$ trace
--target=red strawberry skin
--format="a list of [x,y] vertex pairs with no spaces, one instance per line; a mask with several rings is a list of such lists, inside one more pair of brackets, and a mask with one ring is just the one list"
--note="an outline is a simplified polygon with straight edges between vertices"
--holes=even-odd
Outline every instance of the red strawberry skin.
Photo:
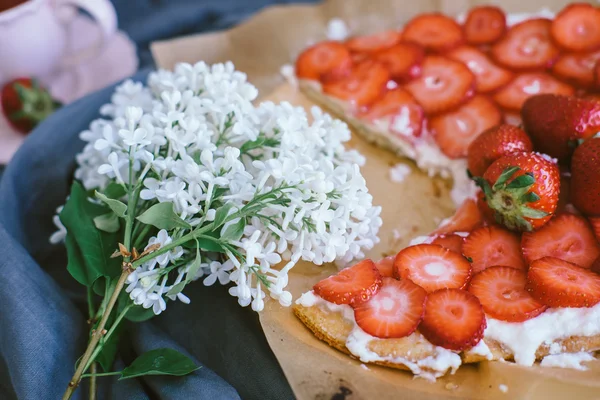
[[535,317],[545,311],[547,307],[543,304],[534,299],[526,289],[527,279],[527,275],[525,271],[505,266],[493,266],[474,275],[469,285],[468,291],[476,296],[480,301],[486,314],[491,317],[497,319],[510,322],[522,322]]
[[422,319],[424,312],[424,306],[427,294],[422,288],[408,280],[399,281],[392,278],[383,278],[383,284],[381,290],[368,301],[354,306],[354,314],[356,322],[361,329],[370,335],[381,338],[399,338],[408,336],[414,332]]
[[582,213],[591,216],[600,216],[600,137],[595,137],[585,141],[575,149],[571,162],[571,200],[574,206]]
[[346,304],[353,305],[367,301],[378,292],[382,284],[382,277],[372,260],[364,260],[353,266],[345,269],[319,282],[313,286],[315,294],[330,302],[337,304]]
[[495,161],[503,156],[516,152],[529,152],[533,150],[533,146],[529,137],[523,130],[515,126],[506,124],[502,124],[491,128],[481,133],[471,144],[468,149],[468,167],[471,174],[475,176],[482,176],[490,165]]
[[472,268],[474,273],[480,272],[492,266],[501,265],[510,267],[521,270],[525,270],[526,266],[523,258],[521,254],[521,239],[519,235],[515,233],[498,226],[485,226],[472,231],[463,244],[462,251],[464,255],[472,260]]
[[456,351],[460,351],[474,346],[482,339],[486,325],[485,315],[480,301],[468,291],[459,289],[441,289],[427,295],[427,299],[425,303],[425,312],[419,330],[425,337],[432,344]]
[[20,78],[9,82],[4,85],[0,94],[0,101],[3,113],[11,126],[16,130],[22,133],[27,133],[34,129],[39,123],[57,109],[60,105],[57,101],[52,98],[50,94],[45,88],[41,87],[37,80],[29,78]]
[[576,97],[550,94],[533,96],[526,100],[521,111],[524,128],[532,140],[535,149],[540,152],[545,153],[560,160],[568,160],[574,149],[572,142],[581,139],[586,139],[592,136],[600,130],[600,103]]
[[466,199],[460,207],[456,210],[455,214],[442,225],[439,226],[433,233],[434,235],[438,235],[456,232],[469,232],[483,224],[483,217],[479,209],[475,200],[471,199]]
[[527,289],[535,299],[549,307],[591,307],[600,302],[600,276],[589,270],[563,260],[551,257],[544,257],[531,263],[527,277]]
[[600,217],[589,217],[588,220],[589,221],[591,225],[597,240],[600,242]]

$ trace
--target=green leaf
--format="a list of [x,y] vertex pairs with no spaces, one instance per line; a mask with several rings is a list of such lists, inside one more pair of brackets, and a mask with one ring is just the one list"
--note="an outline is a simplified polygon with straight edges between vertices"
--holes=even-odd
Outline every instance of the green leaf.
[[198,246],[196,249],[196,257],[188,270],[186,278],[187,283],[189,283],[193,277],[194,277],[198,274],[197,273],[201,266],[201,260],[200,249]]
[[120,228],[120,224],[119,219],[115,213],[109,212],[110,213],[103,214],[98,216],[93,219],[95,226],[100,230],[111,233],[117,232]]
[[104,195],[109,198],[114,199],[118,199],[123,197],[127,192],[126,188],[123,184],[119,184],[115,182],[111,182],[104,191]]
[[127,205],[120,201],[115,199],[112,199],[101,193],[95,190],[95,195],[98,199],[107,204],[110,209],[120,218],[124,218],[127,210]]
[[141,306],[135,306],[130,308],[125,317],[128,320],[134,322],[143,322],[148,320],[154,317],[155,315],[152,308],[146,309]]
[[507,189],[512,189],[527,188],[534,184],[535,183],[535,179],[532,175],[528,174],[524,174],[524,175],[519,176],[512,181],[507,185]]
[[547,212],[541,210],[537,210],[532,208],[526,207],[521,207],[521,212],[523,216],[528,218],[537,219],[543,218],[549,215]]
[[138,217],[137,218],[140,222],[154,226],[159,229],[164,229],[169,230],[177,227],[190,229],[191,227],[188,223],[181,219],[174,211],[172,202],[164,202],[155,204]]
[[102,342],[102,338],[100,343],[103,344],[102,349],[97,356],[95,360],[99,363],[103,371],[107,372],[111,371],[117,353],[119,340],[123,324],[119,324],[106,342]]
[[143,354],[133,361],[131,365],[127,367],[122,371],[120,379],[126,379],[150,375],[160,375],[183,376],[191,373],[201,367],[195,365],[191,359],[183,354],[175,350],[166,348],[162,348],[149,351]]
[[196,238],[197,241],[191,240],[183,244],[183,247],[187,248],[194,249],[198,247],[203,250],[211,252],[216,252],[223,253],[225,252],[219,241],[219,231],[213,231],[206,233],[202,234],[202,236]]
[[540,200],[540,197],[534,192],[528,192],[521,197],[521,201],[524,203],[533,202]]
[[175,285],[167,292],[167,296],[173,296],[179,294],[185,287],[188,283],[189,282],[183,281]]
[[244,229],[246,225],[246,221],[245,218],[241,218],[238,222],[230,225],[225,229],[221,236],[221,240],[226,241],[237,241],[242,237]]
[[213,220],[213,225],[215,229],[221,226],[225,221],[228,216],[228,214],[233,205],[232,203],[225,203],[224,205],[219,208],[216,212],[214,222]]
[[[67,247],[69,258],[75,257],[68,262],[67,268],[69,272],[77,281],[86,286],[91,286],[98,277],[102,276],[115,277],[119,275],[121,263],[119,259],[110,257],[117,247],[117,233],[104,232],[96,228],[94,218],[107,212],[106,208],[89,201],[85,190],[79,182],[75,181],[72,186],[70,195],[64,207],[59,216],[61,221],[66,228],[69,236]],[[73,248],[78,247],[78,254]]]
[[247,152],[257,148],[262,147],[266,139],[264,135],[259,135],[256,140],[252,141],[248,141],[243,144],[240,148],[240,153],[247,153]]
[[491,187],[488,181],[485,179],[481,177],[474,177],[473,179],[475,182],[482,190],[486,199],[490,199],[493,195],[493,192]]
[[513,167],[507,167],[501,174],[493,186],[493,189],[496,190],[500,189],[516,172],[520,170],[520,168],[516,166],[511,166]]

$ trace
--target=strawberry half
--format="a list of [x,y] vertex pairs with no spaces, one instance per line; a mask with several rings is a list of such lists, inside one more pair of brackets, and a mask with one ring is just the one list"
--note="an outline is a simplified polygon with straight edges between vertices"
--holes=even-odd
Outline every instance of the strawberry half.
[[469,285],[468,291],[477,297],[481,303],[484,311],[490,317],[501,320],[511,322],[522,322],[535,317],[545,311],[547,307],[533,298],[531,294],[526,290],[527,279],[527,275],[525,271],[505,266],[493,266],[474,275]]
[[498,226],[485,226],[477,229],[471,232],[469,236],[465,239],[462,249],[464,256],[471,259],[472,269],[474,273],[482,271],[490,267],[500,265],[522,270],[526,270],[526,265],[521,253],[521,238],[516,234]]
[[423,48],[417,44],[408,42],[401,42],[391,47],[373,54],[373,59],[382,63],[389,71],[392,78],[398,81],[407,81],[418,77],[421,73],[421,64],[425,56],[425,52]]
[[561,55],[552,68],[552,73],[559,78],[579,87],[586,88],[593,88],[595,84],[594,70],[596,63],[600,58],[600,51],[593,51],[595,52],[583,53],[567,53]]
[[436,238],[430,244],[437,245],[442,246],[442,247],[462,255],[462,248],[465,238],[457,234],[449,233],[451,234],[445,234],[434,237]]
[[359,107],[371,104],[381,96],[384,92],[386,84],[389,79],[389,73],[383,65],[377,62],[370,60],[366,60],[354,66],[350,75],[342,79],[331,82],[325,82],[323,85],[323,91],[328,94],[342,100],[348,101]]
[[462,46],[453,50],[446,55],[450,58],[459,61],[466,65],[475,77],[476,91],[480,93],[487,93],[498,89],[508,84],[513,79],[514,74],[508,70],[494,64],[485,53],[474,47],[468,46]]
[[354,306],[354,314],[356,322],[361,329],[370,335],[381,338],[399,338],[408,336],[414,332],[422,319],[424,311],[424,305],[427,295],[425,290],[408,280],[399,281],[392,278],[383,278],[383,284],[379,292],[368,301]]
[[591,4],[583,3],[575,3],[567,6],[559,13],[556,16],[551,26],[551,33],[554,40],[558,45],[567,50],[580,52],[594,50],[600,48],[600,10]]
[[600,301],[600,276],[589,270],[563,260],[552,257],[544,257],[531,263],[527,276],[527,289],[535,299],[549,307],[592,307]]
[[441,51],[448,50],[461,44],[464,40],[462,29],[458,23],[447,16],[440,13],[426,13],[421,14],[414,18],[405,25],[403,36],[403,40],[416,43],[422,46],[428,50],[437,51]]
[[502,113],[494,103],[487,97],[483,95],[478,95],[456,110],[433,117],[430,121],[430,127],[435,136],[436,142],[444,154],[453,159],[467,157],[469,146],[476,137],[484,131],[502,122]]
[[592,229],[595,235],[597,240],[600,242],[600,217],[589,217],[588,220],[590,223],[592,227]]
[[500,89],[493,97],[496,102],[504,109],[515,111],[520,111],[524,106],[525,101],[533,96],[543,94],[572,95],[575,89],[569,85],[558,80],[546,73],[525,73],[519,75],[511,82],[506,86]]
[[425,58],[422,64],[422,71],[420,77],[408,83],[405,87],[423,107],[424,111],[428,114],[440,113],[457,107],[469,99],[473,94],[473,89],[475,78],[468,68],[460,62],[449,59],[445,57],[434,55],[430,55]]
[[600,102],[569,96],[547,94],[531,97],[525,102],[521,112],[524,128],[531,138],[536,150],[547,154],[560,160],[568,160],[575,148],[574,143],[580,139],[586,139],[592,136],[600,130]]
[[359,36],[348,39],[345,43],[345,45],[350,51],[358,53],[368,53],[377,52],[391,47],[397,44],[401,38],[401,33],[394,30],[389,30],[369,35]]
[[546,157],[538,153],[519,152],[504,156],[492,163],[483,176],[474,178],[475,182],[481,187],[490,208],[495,211],[495,220],[511,230],[528,231],[539,228],[547,222],[555,211],[557,206],[560,187],[560,173],[557,164]]
[[483,224],[483,218],[475,200],[469,198],[465,200],[455,212],[453,216],[446,220],[433,232],[434,235],[438,235],[456,232],[469,232]]
[[515,25],[510,28],[507,33],[502,39],[492,46],[490,54],[495,61],[504,66],[513,70],[536,69],[550,68],[558,57],[560,52],[557,46],[553,43],[550,32],[552,21],[545,19],[530,19]]
[[584,214],[592,216],[600,216],[600,137],[595,137],[585,141],[575,149],[571,161],[571,200],[573,204],[578,210]]
[[528,264],[540,258],[547,256],[558,258],[578,265],[584,268],[589,268],[594,261],[600,254],[600,246],[589,223],[583,217],[571,214],[562,214],[556,216],[536,232],[527,232],[523,234],[521,244],[524,257]]
[[319,282],[313,286],[314,293],[330,302],[337,304],[348,304],[352,305],[367,301],[379,291],[382,283],[382,277],[374,263],[370,260],[364,260],[353,266],[345,269]]
[[428,244],[420,244],[407,247],[398,253],[395,259],[394,266],[394,275],[399,278],[404,279],[408,279],[420,286],[428,292],[443,288],[462,288],[466,286],[471,274],[471,264],[461,255],[438,245]]
[[382,277],[387,278],[385,277],[389,278],[393,277],[393,267],[396,255],[392,255],[384,258],[377,262],[375,265]]
[[325,41],[312,46],[305,50],[298,56],[295,68],[296,74],[300,79],[320,80],[326,76],[331,80],[344,77],[350,73],[352,65],[352,61],[348,50],[343,44],[333,41]]
[[465,38],[468,43],[474,45],[481,45],[492,44],[501,38],[504,34],[506,30],[506,17],[502,9],[494,6],[482,6],[472,8],[467,15],[463,27]]
[[506,124],[503,124],[493,127],[485,131],[476,137],[471,143],[468,148],[468,169],[473,176],[482,176],[490,165],[495,161],[503,156],[516,152],[528,152],[534,150],[531,141],[527,134],[521,129],[515,126]]
[[427,295],[424,315],[419,330],[428,341],[435,345],[456,351],[460,351],[474,346],[482,339],[486,325],[485,315],[480,301],[473,295],[466,290],[454,289],[441,289]]

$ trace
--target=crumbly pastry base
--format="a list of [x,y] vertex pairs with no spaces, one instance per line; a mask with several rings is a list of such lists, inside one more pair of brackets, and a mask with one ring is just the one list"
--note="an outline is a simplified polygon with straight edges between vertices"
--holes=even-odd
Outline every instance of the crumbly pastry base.
[[[354,357],[346,346],[346,342],[354,326],[353,322],[344,318],[341,312],[327,310],[317,305],[309,307],[296,304],[292,307],[294,313],[313,333],[316,337],[335,349]],[[369,342],[369,350],[384,358],[388,357],[401,358],[416,363],[430,357],[435,357],[430,344],[415,338],[415,334],[408,337],[397,339],[377,339]],[[554,341],[562,348],[564,353],[590,352],[600,350],[600,335],[586,337],[574,336]],[[483,338],[489,348],[494,360],[513,360],[513,353],[497,341]],[[463,364],[475,363],[489,360],[484,356],[467,352],[462,352],[461,357]],[[536,350],[536,359],[540,360],[550,354],[551,343],[545,343]],[[375,361],[374,364],[404,370],[410,370],[405,364],[386,361]],[[424,367],[423,371],[437,372]]]

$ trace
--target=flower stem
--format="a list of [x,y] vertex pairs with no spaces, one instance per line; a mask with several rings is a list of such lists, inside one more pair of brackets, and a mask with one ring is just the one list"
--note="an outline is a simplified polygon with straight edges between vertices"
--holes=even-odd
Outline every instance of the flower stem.
[[[125,307],[117,317],[111,327],[108,331],[104,337],[104,344],[108,341],[120,323],[127,313],[132,306],[130,303],[129,305]],[[102,345],[97,346],[87,363],[88,364],[84,370],[87,369],[87,366],[93,365],[95,360],[98,355],[102,350]]]
[[97,377],[112,376],[119,375],[123,372],[121,371],[113,371],[115,372],[96,373],[83,374],[82,377],[83,378],[91,377],[92,378]]
[[95,400],[96,398],[96,376],[97,362],[96,364],[95,362],[91,364],[89,377],[92,379],[90,379],[89,388],[89,400]]

